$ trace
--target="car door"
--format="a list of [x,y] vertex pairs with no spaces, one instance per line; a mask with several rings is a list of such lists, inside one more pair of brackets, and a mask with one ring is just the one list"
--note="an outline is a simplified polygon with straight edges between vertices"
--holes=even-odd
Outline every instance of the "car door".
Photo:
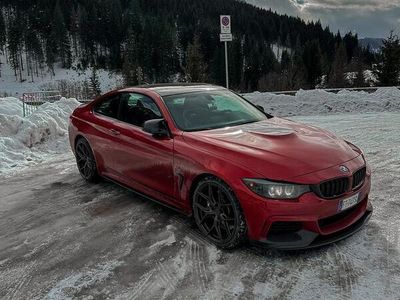
[[91,118],[91,123],[94,129],[93,133],[90,136],[90,141],[98,164],[102,169],[102,174],[113,178],[118,173],[118,169],[114,155],[115,144],[118,142],[116,126],[118,122],[118,116],[120,108],[120,94],[115,94],[110,96],[105,97],[94,106],[93,110],[93,114]]
[[116,129],[119,133],[116,137],[116,143],[113,152],[116,167],[122,180],[134,188],[143,190],[148,189],[155,191],[174,199],[173,153],[173,139],[157,139],[150,134],[143,131],[142,127],[144,122],[151,119],[158,119],[163,117],[155,101],[148,96],[136,93],[122,93],[120,97],[120,109],[118,118],[120,122],[118,122]]

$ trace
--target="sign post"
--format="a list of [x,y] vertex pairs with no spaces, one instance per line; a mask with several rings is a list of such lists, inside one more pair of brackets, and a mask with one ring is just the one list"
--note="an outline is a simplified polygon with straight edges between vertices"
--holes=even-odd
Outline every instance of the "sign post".
[[231,25],[231,17],[228,15],[221,15],[220,18],[221,33],[220,36],[220,42],[224,42],[225,46],[225,59],[226,79],[226,88],[229,89],[229,76],[228,61],[228,57],[227,42],[231,42],[232,40]]

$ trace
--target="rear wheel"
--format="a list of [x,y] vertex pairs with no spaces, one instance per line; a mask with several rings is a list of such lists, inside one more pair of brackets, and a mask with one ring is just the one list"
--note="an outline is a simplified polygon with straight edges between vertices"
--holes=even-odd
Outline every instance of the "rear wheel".
[[246,222],[238,201],[231,188],[222,181],[214,177],[208,177],[199,182],[193,194],[193,213],[196,224],[202,233],[207,236],[210,240],[218,246],[225,249],[231,249],[236,247],[242,243],[246,238],[247,234],[247,227]]
[[99,175],[98,175],[96,162],[91,148],[89,144],[85,138],[81,138],[76,142],[75,152],[78,169],[81,175],[86,181],[93,183],[99,181]]

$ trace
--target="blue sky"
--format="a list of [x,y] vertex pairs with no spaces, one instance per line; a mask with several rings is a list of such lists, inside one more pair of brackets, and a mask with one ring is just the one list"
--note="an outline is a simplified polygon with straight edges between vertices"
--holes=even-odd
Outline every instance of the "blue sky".
[[269,8],[282,14],[284,13],[300,17],[307,20],[316,20],[320,19],[324,25],[329,25],[332,31],[340,30],[342,32],[354,31],[358,33],[360,37],[385,37],[389,34],[390,30],[394,30],[398,35],[400,32],[400,0],[246,0],[246,2],[260,6],[268,9]]

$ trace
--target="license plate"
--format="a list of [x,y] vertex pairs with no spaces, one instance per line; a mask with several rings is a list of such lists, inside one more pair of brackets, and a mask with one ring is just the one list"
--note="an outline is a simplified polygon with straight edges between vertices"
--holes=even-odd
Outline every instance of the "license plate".
[[339,208],[338,211],[340,212],[352,207],[358,203],[359,199],[359,193],[348,198],[341,200],[339,204]]

